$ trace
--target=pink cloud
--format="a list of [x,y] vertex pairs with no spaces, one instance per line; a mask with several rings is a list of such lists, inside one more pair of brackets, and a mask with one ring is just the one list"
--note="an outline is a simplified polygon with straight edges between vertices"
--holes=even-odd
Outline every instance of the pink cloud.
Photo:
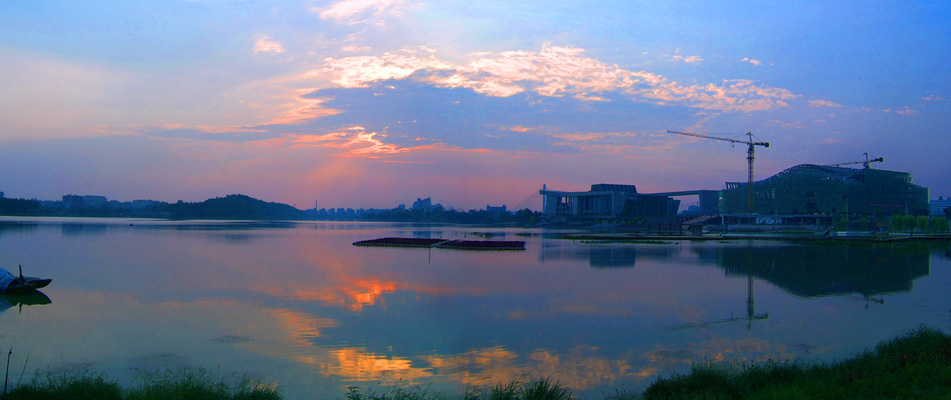
[[644,71],[631,71],[585,56],[581,48],[544,45],[540,52],[520,51],[469,54],[474,59],[467,64],[455,64],[439,60],[432,50],[405,49],[399,52],[388,52],[378,56],[327,58],[320,72],[332,76],[333,82],[342,87],[364,87],[373,82],[388,79],[405,79],[421,71],[415,79],[441,87],[467,88],[489,96],[506,97],[527,91],[532,91],[542,96],[557,97],[568,95],[594,100],[605,100],[591,93],[620,92],[635,100],[659,104],[676,104],[702,109],[749,112],[788,106],[788,102],[800,97],[786,89],[761,86],[749,80],[725,80],[720,84],[681,85],[660,75]]
[[[322,104],[328,99],[311,99],[302,97],[298,93],[292,101],[283,105],[284,110],[279,116],[267,122],[269,124],[291,124],[314,118],[319,118],[338,114],[340,111],[335,109],[325,108]],[[306,93],[309,89],[301,91]]]
[[882,109],[882,112],[890,113],[893,112],[897,114],[904,115],[913,115],[918,113],[918,111],[911,109],[910,108],[906,106],[906,107],[899,109],[894,109],[888,108]]
[[279,42],[272,40],[266,35],[256,35],[256,41],[253,48],[253,53],[265,53],[274,55],[284,53],[285,51],[284,47]]
[[825,100],[811,100],[808,102],[810,106],[815,107],[831,107],[835,108],[842,107],[842,105],[831,101]]
[[513,127],[506,128],[511,131],[523,133],[539,129],[538,127],[533,127],[517,126],[513,126]]

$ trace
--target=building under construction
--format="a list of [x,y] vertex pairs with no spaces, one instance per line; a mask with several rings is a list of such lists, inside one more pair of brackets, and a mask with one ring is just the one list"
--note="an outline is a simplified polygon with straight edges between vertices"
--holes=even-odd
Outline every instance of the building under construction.
[[[929,196],[928,189],[913,183],[911,173],[868,168],[858,169],[807,164],[794,166],[768,178],[753,183],[753,214],[834,214],[838,213],[876,215],[909,214],[927,214]],[[742,214],[748,211],[748,182],[726,182],[726,189],[720,192],[717,208],[720,214]]]
[[[801,164],[787,169],[773,176],[753,183],[753,215],[805,216],[847,214],[875,215],[884,216],[895,214],[926,214],[928,210],[928,189],[913,183],[911,173],[868,168],[855,169],[842,167]],[[637,193],[634,185],[596,184],[587,192],[568,192],[543,189],[543,212],[548,220],[568,222],[619,220],[638,218],[653,220],[672,220],[676,215],[680,201],[673,198],[683,196],[699,196],[699,210],[702,215],[749,215],[749,194],[747,182],[727,182],[724,190],[694,190],[647,194]]]

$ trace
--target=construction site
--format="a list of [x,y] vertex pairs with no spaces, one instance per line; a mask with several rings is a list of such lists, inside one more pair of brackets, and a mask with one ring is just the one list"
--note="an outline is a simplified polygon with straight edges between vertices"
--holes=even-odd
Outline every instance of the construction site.
[[[548,223],[575,225],[594,224],[716,225],[781,226],[812,226],[820,229],[833,225],[837,218],[887,218],[895,214],[928,215],[929,190],[913,182],[911,173],[873,168],[871,164],[884,161],[883,157],[871,158],[865,152],[863,160],[827,165],[802,164],[793,166],[765,179],[754,180],[755,147],[769,148],[769,142],[756,140],[750,132],[745,139],[734,139],[689,132],[667,131],[675,134],[747,145],[748,174],[746,182],[725,182],[722,189],[698,189],[658,193],[638,193],[633,184],[592,184],[590,191],[576,192],[551,190],[544,186],[539,192],[543,198],[543,213]],[[689,213],[679,213],[682,197],[695,197],[698,205]]]

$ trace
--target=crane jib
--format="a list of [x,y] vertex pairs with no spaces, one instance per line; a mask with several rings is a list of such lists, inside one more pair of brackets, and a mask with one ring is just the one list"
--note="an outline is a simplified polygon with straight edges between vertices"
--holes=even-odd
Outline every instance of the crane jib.
[[667,133],[671,133],[683,135],[716,140],[727,141],[735,144],[739,143],[748,145],[748,154],[747,158],[748,162],[748,183],[747,187],[748,191],[748,211],[751,215],[753,212],[753,187],[754,155],[755,150],[753,146],[761,146],[768,148],[770,143],[766,142],[754,142],[753,137],[751,132],[744,133],[749,137],[749,140],[742,140],[726,138],[702,134],[668,130]]

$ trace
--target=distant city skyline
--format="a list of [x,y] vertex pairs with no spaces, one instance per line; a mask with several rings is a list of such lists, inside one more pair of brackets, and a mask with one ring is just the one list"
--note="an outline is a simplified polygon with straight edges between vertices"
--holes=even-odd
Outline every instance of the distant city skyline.
[[[122,208],[129,208],[142,209],[159,202],[174,203],[179,200],[171,200],[142,199],[126,200],[115,199],[99,194],[70,194],[61,195],[58,199],[48,199],[32,197],[17,197],[22,199],[39,201],[41,207],[52,208],[113,207],[121,205]],[[355,207],[347,205],[327,206],[314,202],[312,209],[304,206],[298,208],[296,204],[287,204],[302,210],[318,210],[322,209],[331,210],[360,210],[369,211],[417,209],[428,210],[439,208],[462,211],[476,210],[491,211],[507,211],[507,205],[492,206],[488,204],[481,208],[462,209],[451,205],[444,205],[440,203],[433,203],[430,197],[423,198],[419,197],[408,208],[405,202],[399,202],[387,207]],[[233,194],[214,196],[215,199]],[[267,202],[272,202],[272,200],[264,199],[256,199]],[[5,198],[4,193],[0,191],[0,198]],[[200,202],[209,199],[203,199],[195,202]]]
[[673,130],[740,137],[748,131],[772,146],[756,150],[756,180],[798,164],[828,164],[857,160],[865,153],[886,159],[873,167],[912,172],[915,182],[930,189],[931,199],[951,196],[948,150],[951,146],[951,2],[678,2],[555,2],[364,0],[251,2],[151,0],[70,3],[14,0],[0,3],[0,177],[0,189],[8,197],[57,198],[64,193],[100,194],[125,201],[140,199],[195,202],[234,193],[286,204],[383,208],[424,196],[461,209],[478,209],[490,203],[515,207],[540,189],[583,190],[596,183],[633,184],[642,193],[722,188],[725,182],[746,181],[746,154],[742,146],[664,133]]

